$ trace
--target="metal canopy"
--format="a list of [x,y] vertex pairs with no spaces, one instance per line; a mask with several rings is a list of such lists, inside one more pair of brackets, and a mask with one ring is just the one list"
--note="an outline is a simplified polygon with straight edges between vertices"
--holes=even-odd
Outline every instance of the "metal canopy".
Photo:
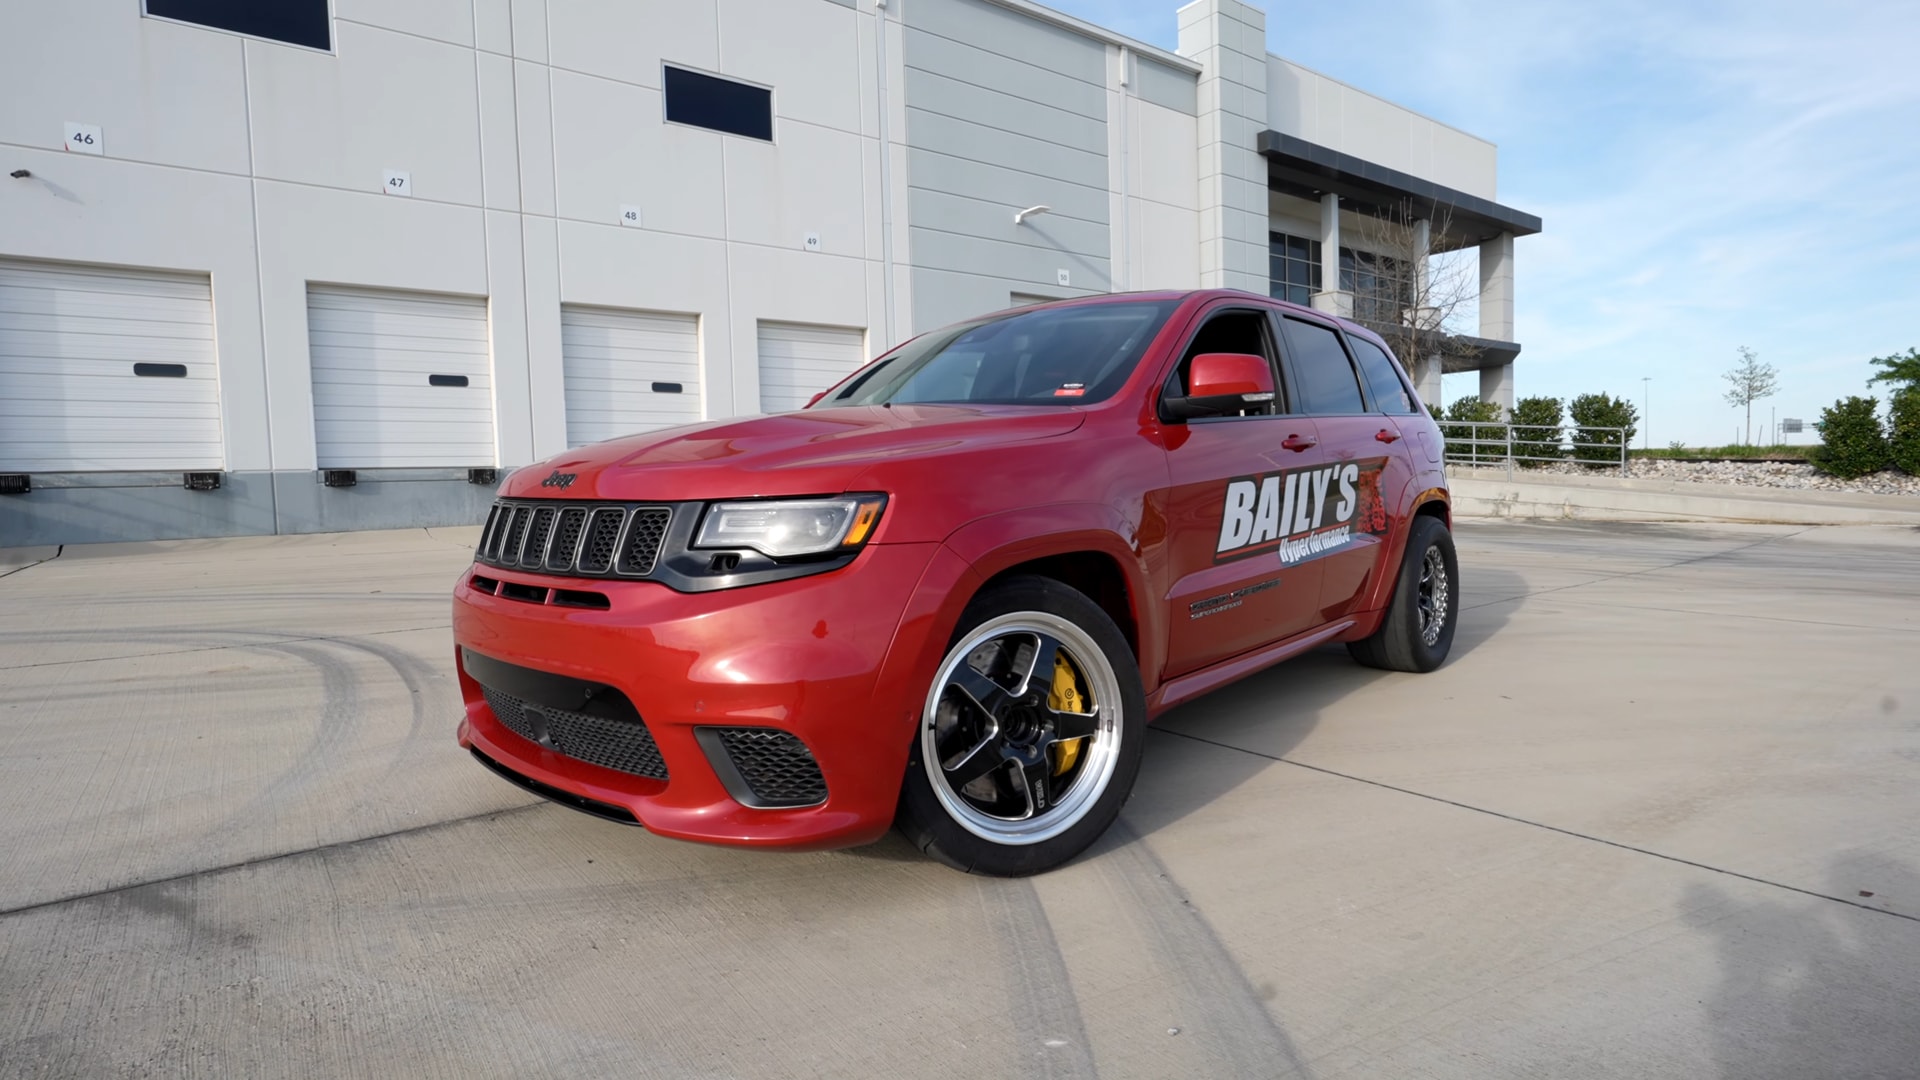
[[1433,237],[1437,248],[1452,249],[1480,243],[1506,233],[1521,236],[1541,232],[1542,223],[1539,217],[1276,131],[1269,130],[1259,133],[1256,149],[1268,160],[1270,188],[1315,201],[1328,192],[1339,195],[1345,207],[1364,213],[1383,214],[1405,199],[1446,208],[1450,214],[1448,237]]

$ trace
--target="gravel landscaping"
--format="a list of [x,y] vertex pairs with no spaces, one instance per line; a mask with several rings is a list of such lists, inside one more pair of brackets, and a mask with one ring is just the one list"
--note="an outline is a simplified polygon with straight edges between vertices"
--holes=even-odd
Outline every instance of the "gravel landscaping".
[[[1920,478],[1889,469],[1849,481],[1821,474],[1810,464],[1762,462],[1709,462],[1655,459],[1635,459],[1629,463],[1630,477],[1635,478],[1861,494],[1920,496]],[[1547,474],[1618,475],[1617,469],[1595,470],[1569,463],[1554,463],[1532,471]]]

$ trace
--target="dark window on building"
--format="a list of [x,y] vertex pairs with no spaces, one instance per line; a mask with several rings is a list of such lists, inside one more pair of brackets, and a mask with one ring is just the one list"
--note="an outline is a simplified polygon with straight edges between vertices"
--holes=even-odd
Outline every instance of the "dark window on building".
[[1310,304],[1312,294],[1321,290],[1321,242],[1270,231],[1270,296],[1302,305]]
[[328,0],[146,0],[147,14],[237,33],[323,50],[331,49]]
[[1341,289],[1353,295],[1354,317],[1362,322],[1401,326],[1405,319],[1404,311],[1414,305],[1414,285],[1412,267],[1390,257],[1343,247],[1340,252]]
[[1399,415],[1413,414],[1417,412],[1411,396],[1387,353],[1371,342],[1351,334],[1348,339],[1360,368],[1364,375],[1376,408],[1380,412]]
[[668,66],[664,78],[666,119],[670,122],[692,125],[731,134],[772,141],[771,90]]
[[1300,402],[1308,413],[1327,415],[1364,413],[1365,409],[1354,369],[1337,333],[1330,327],[1286,317],[1283,321],[1290,364]]

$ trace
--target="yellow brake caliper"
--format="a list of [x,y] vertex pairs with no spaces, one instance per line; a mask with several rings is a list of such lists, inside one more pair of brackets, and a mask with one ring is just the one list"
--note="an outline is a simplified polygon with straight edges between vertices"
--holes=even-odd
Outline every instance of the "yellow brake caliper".
[[[1064,656],[1057,653],[1048,705],[1054,710],[1081,713],[1087,712],[1086,700],[1080,689],[1078,679]],[[1054,775],[1063,775],[1076,764],[1085,738],[1055,742],[1051,748],[1055,756]]]

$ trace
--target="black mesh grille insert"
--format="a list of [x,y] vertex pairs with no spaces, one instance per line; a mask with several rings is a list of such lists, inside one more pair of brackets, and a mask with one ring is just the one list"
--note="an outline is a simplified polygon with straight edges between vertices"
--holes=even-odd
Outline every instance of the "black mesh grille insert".
[[538,570],[542,565],[547,541],[551,533],[557,511],[550,507],[543,507],[535,511],[520,562],[524,567]]
[[797,737],[787,732],[761,728],[716,728],[716,733],[738,772],[753,794],[765,806],[808,806],[823,802],[827,795],[826,785],[817,763],[805,744]]
[[641,508],[634,511],[626,540],[617,569],[622,574],[642,575],[651,573],[671,516],[669,510]]
[[579,560],[579,569],[585,574],[605,574],[611,570],[616,546],[625,516],[625,510],[610,508],[602,508],[593,512]]
[[522,507],[510,510],[511,518],[504,532],[504,540],[496,556],[496,561],[507,563],[516,562],[531,514],[530,508]]
[[573,567],[587,513],[584,508],[573,507],[561,511],[558,517],[557,530],[551,543],[545,565],[548,571],[569,572]]
[[521,736],[571,758],[640,777],[665,781],[669,772],[645,722],[637,719],[614,719],[536,705],[483,684],[482,691],[492,711],[502,724]]

